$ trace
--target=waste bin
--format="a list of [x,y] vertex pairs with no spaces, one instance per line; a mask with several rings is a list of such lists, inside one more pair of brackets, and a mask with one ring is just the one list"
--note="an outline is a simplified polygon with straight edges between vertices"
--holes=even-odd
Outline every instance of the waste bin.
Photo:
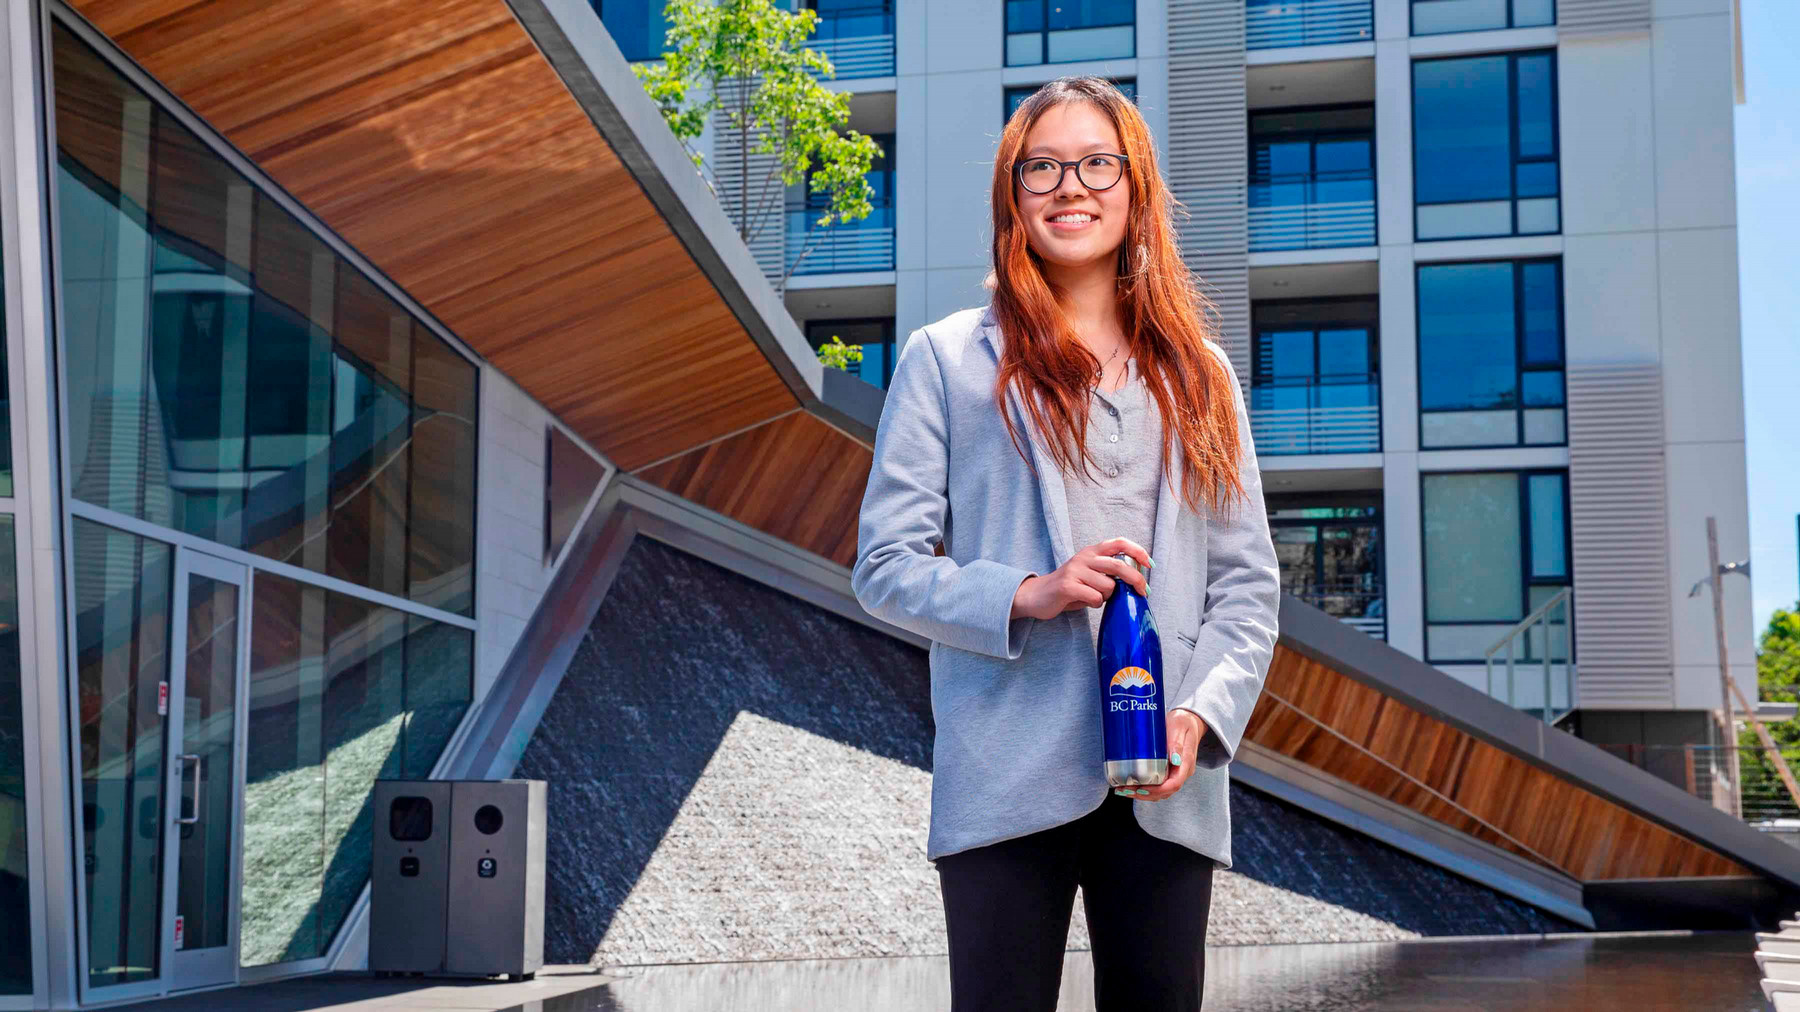
[[452,784],[447,781],[376,781],[373,796],[374,821],[369,940],[369,967],[384,973],[436,973],[444,968],[450,855]]
[[542,781],[380,781],[375,784],[369,951],[369,969],[378,973],[398,973],[530,977],[542,966],[544,906],[546,784]]
[[546,786],[545,781],[506,780],[453,782],[449,890],[445,969],[453,974],[500,975],[529,978],[543,965]]

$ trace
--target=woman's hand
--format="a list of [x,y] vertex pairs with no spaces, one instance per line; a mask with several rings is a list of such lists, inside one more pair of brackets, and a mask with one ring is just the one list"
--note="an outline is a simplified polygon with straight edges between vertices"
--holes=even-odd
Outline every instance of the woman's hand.
[[1155,802],[1166,799],[1179,791],[1191,774],[1198,745],[1206,732],[1205,723],[1191,710],[1175,709],[1170,711],[1166,720],[1167,740],[1170,753],[1169,775],[1162,784],[1136,790],[1147,790],[1149,794],[1134,794],[1134,800]]
[[1085,548],[1050,574],[1030,577],[1021,582],[1013,600],[1009,618],[1029,617],[1046,620],[1064,612],[1102,606],[1112,593],[1114,577],[1124,579],[1141,594],[1147,594],[1147,580],[1137,568],[1110,556],[1119,553],[1126,554],[1146,567],[1153,565],[1147,551],[1131,540],[1121,537],[1107,540]]

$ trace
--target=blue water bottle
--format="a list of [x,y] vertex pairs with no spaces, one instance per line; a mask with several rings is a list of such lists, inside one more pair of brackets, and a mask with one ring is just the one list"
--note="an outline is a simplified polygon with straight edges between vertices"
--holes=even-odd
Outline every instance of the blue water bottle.
[[[1097,653],[1103,724],[1105,771],[1109,783],[1114,787],[1155,785],[1164,782],[1168,771],[1160,639],[1146,599],[1124,580],[1115,578],[1115,588],[1101,616]],[[1136,566],[1129,555],[1119,554],[1114,557]]]

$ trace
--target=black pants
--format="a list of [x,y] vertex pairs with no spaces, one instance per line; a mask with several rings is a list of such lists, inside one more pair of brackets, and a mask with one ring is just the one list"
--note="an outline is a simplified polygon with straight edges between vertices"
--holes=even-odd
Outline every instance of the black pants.
[[1056,1007],[1065,945],[1077,886],[1081,886],[1092,946],[1096,1008],[1101,1012],[1195,1012],[1201,1008],[1204,977],[1204,948],[1214,861],[1183,847],[1151,836],[1138,826],[1129,800],[1109,793],[1098,810],[1072,823],[937,860],[947,919],[953,1012],[1052,1010]]

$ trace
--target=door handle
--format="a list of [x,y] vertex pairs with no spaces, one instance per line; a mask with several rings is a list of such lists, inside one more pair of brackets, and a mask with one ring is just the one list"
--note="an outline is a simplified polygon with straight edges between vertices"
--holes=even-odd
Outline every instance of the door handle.
[[201,805],[200,800],[200,769],[202,757],[198,754],[182,754],[177,757],[178,762],[191,764],[189,768],[193,811],[193,816],[177,816],[175,823],[182,825],[196,825],[200,820]]

